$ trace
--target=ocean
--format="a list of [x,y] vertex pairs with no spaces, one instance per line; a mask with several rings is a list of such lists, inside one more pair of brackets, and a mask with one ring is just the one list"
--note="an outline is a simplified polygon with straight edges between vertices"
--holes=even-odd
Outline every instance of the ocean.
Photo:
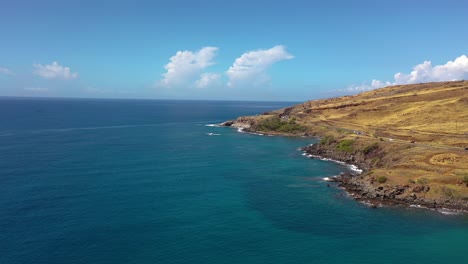
[[297,148],[316,142],[314,138],[274,137],[242,133],[234,129],[210,125],[241,116],[257,114],[291,105],[287,102],[243,102],[205,101],[0,98],[0,264],[30,263],[39,264],[94,263],[156,264],[183,263],[299,263],[466,263],[468,259],[468,217],[464,215],[446,215],[432,211],[414,208],[386,208],[372,209],[351,199],[340,189],[333,185],[329,187],[322,179],[350,169],[346,166],[328,161],[308,159]]

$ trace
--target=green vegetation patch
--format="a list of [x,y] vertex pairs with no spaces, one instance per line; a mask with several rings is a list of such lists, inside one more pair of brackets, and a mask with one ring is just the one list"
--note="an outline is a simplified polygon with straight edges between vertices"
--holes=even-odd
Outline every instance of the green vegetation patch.
[[335,142],[335,138],[334,137],[329,135],[330,136],[326,136],[321,139],[319,143],[321,145],[329,145],[334,142]]
[[296,119],[294,118],[290,119],[289,121],[283,120],[280,118],[276,116],[272,117],[266,118],[260,121],[259,122],[256,126],[256,130],[263,131],[272,131],[288,133],[292,133],[303,132],[307,130],[307,127],[304,126],[296,123]]
[[344,129],[339,129],[341,128],[335,130],[338,132],[344,134],[352,134],[352,132],[348,130]]
[[457,193],[453,188],[447,186],[443,186],[440,188],[443,195],[447,197],[451,197],[449,198],[455,197]]
[[376,142],[372,143],[373,144],[367,146],[362,149],[362,152],[367,155],[368,154],[377,149],[378,149],[379,146],[377,142]]
[[429,182],[430,181],[426,178],[418,178],[416,181],[416,183],[421,184],[425,185],[423,184],[428,184]]
[[387,181],[387,177],[385,176],[380,176],[378,177],[377,178],[377,182],[378,182],[382,184],[386,182]]
[[336,147],[337,150],[345,152],[352,152],[354,150],[353,145],[355,141],[356,140],[345,139],[343,140],[341,140]]

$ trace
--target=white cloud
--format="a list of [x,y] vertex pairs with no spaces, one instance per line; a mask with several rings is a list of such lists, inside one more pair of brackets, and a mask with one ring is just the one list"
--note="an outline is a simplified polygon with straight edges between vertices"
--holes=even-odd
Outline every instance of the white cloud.
[[200,77],[195,83],[195,87],[200,88],[204,88],[216,85],[220,85],[221,81],[221,75],[216,73],[203,73]]
[[163,74],[163,79],[159,83],[160,86],[167,87],[174,87],[188,85],[192,85],[201,75],[204,69],[214,64],[213,60],[218,50],[218,47],[204,47],[198,51],[194,52],[186,50],[184,51],[178,51],[175,55],[170,58],[170,62],[164,66],[167,72]]
[[49,79],[62,79],[67,80],[74,79],[78,77],[78,73],[72,73],[69,67],[65,67],[61,65],[57,62],[53,62],[52,64],[47,65],[37,64],[33,64],[34,68],[35,68],[34,73],[35,74],[44,78]]
[[426,61],[413,67],[413,71],[408,74],[399,72],[394,75],[394,81],[392,82],[388,81],[372,80],[371,84],[363,84],[356,86],[352,86],[346,89],[346,91],[366,91],[391,85],[410,84],[429,82],[452,81],[466,79],[468,79],[468,58],[465,54],[457,58],[453,61],[449,61],[442,65],[433,66],[431,61]]
[[351,92],[362,92],[376,89],[381,88],[387,86],[393,85],[395,84],[388,81],[384,82],[385,81],[375,80],[376,79],[372,80],[370,84],[364,83],[360,85],[357,85],[351,86],[345,89],[344,91]]
[[269,81],[269,78],[266,72],[270,66],[277,62],[294,58],[295,57],[287,52],[284,46],[280,45],[264,50],[259,50],[247,52],[238,57],[226,73],[229,79],[228,86],[236,86],[244,84],[259,85]]
[[14,75],[14,74],[10,69],[2,67],[0,67],[0,74],[7,75]]
[[426,61],[423,63],[415,66],[410,74],[398,73],[394,75],[395,83],[398,84],[407,84],[427,82],[448,81],[460,80],[461,79],[468,78],[468,58],[465,54],[452,61],[448,61],[446,64],[433,66],[432,65],[431,61]]

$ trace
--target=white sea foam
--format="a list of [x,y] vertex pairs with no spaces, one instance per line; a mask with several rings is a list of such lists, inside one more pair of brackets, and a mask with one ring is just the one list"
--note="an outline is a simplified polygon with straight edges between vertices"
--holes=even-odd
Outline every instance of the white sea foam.
[[207,124],[204,126],[211,127],[219,127],[219,125],[217,124]]
[[328,182],[336,181],[336,177],[334,176],[332,177],[325,177],[321,179]]
[[212,133],[206,133],[206,135],[213,136],[218,136],[222,134]]
[[254,135],[263,136],[275,136],[273,135],[268,134],[266,135],[262,133],[258,133],[249,131],[245,131],[245,128],[241,127],[238,127],[237,130],[237,132],[242,133],[246,133]]
[[442,208],[441,209],[437,209],[436,211],[442,214],[447,215],[458,215],[462,214],[462,211],[450,209]]
[[358,168],[356,165],[351,165],[353,164],[347,166],[351,169],[351,170],[357,172],[355,173],[361,174],[363,170]]
[[346,165],[346,163],[341,161],[336,160],[328,158],[323,158],[319,156],[309,155],[312,156],[315,158],[319,158],[321,160],[325,161],[329,161],[337,163],[341,165]]
[[434,208],[429,208],[425,206],[414,204],[412,204],[408,206],[412,208],[423,209],[428,209],[446,215],[459,215],[465,213],[467,213],[461,210],[460,210],[444,208],[440,208],[432,209]]
[[255,135],[264,136],[264,134],[260,133],[250,132],[250,133]]
[[360,203],[364,204],[366,206],[373,208],[382,208],[383,206],[384,205],[380,203],[376,204],[371,202],[365,201],[360,201]]
[[312,158],[319,159],[325,161],[329,161],[337,163],[341,165],[345,165],[351,170],[359,174],[360,174],[364,171],[363,170],[358,168],[357,166],[352,164],[348,164],[344,162],[328,158],[324,158],[320,156],[316,155],[308,154],[305,152],[301,155],[308,157],[308,158]]

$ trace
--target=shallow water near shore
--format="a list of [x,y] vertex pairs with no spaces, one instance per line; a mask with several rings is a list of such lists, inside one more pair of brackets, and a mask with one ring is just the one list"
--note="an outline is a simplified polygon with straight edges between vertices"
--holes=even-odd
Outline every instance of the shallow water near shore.
[[349,169],[346,165],[304,157],[298,148],[313,143],[315,139],[262,136],[238,132],[234,129],[206,125],[214,124],[243,115],[255,114],[291,105],[283,102],[232,102],[210,101],[25,99],[3,99],[0,104],[0,263],[270,263],[462,263],[467,261],[468,217],[464,215],[448,215],[417,208],[386,208],[372,209],[351,199],[340,189],[328,185],[322,179]]

